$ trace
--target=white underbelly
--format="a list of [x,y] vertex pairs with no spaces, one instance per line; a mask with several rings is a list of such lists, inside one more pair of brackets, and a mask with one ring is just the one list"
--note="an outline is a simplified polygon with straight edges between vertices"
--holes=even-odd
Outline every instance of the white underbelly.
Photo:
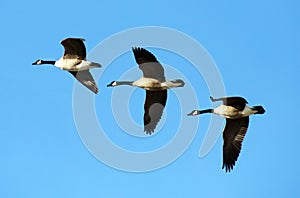
[[160,81],[159,81],[155,79],[149,78],[145,78],[143,77],[138,80],[134,82],[133,81],[133,86],[136,86],[142,88],[146,90],[162,90],[161,88],[161,84]]
[[[62,58],[55,62],[55,66],[63,70],[74,71],[79,71],[84,70],[95,67],[92,63],[84,60],[76,59],[64,59]],[[100,65],[99,66],[100,68]]]
[[220,105],[220,106],[214,109],[214,113],[226,118],[237,119],[237,118],[246,117],[254,113],[252,109],[250,107],[246,106],[243,110],[244,111],[239,111],[239,110],[233,107],[224,105]]
[[239,112],[236,108],[229,106],[224,105],[220,105],[220,106],[214,109],[214,114],[217,114],[223,117],[228,118],[236,118],[240,116],[239,113]]

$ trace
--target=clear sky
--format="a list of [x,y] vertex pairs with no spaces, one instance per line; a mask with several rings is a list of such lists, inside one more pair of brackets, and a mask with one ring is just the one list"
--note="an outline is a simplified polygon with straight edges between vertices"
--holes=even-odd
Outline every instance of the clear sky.
[[[0,90],[2,90],[1,97],[0,192],[0,197],[179,197],[300,197],[300,189],[299,130],[297,126],[297,111],[300,110],[297,104],[300,100],[299,88],[300,60],[300,23],[299,2],[294,0],[256,1],[171,1],[125,1],[121,2],[88,0],[84,1],[24,1],[2,0],[0,4],[1,40],[1,54],[2,66]],[[51,66],[34,67],[30,64],[40,58],[48,60],[57,59],[64,53],[59,41],[68,37],[85,37],[88,53],[102,42],[121,31],[143,26],[153,26],[171,28],[187,35],[202,45],[210,55],[219,70],[226,89],[226,95],[243,95],[251,105],[264,105],[267,114],[253,116],[237,163],[233,171],[228,173],[221,169],[222,161],[222,138],[220,137],[208,154],[200,159],[199,150],[205,137],[210,121],[214,116],[206,115],[188,120],[199,125],[194,131],[183,131],[188,136],[196,134],[191,143],[178,159],[160,169],[146,172],[134,173],[115,169],[97,159],[83,142],[76,126],[73,106],[76,102],[76,98],[73,94],[74,79],[71,75]],[[133,94],[126,106],[134,122],[140,125],[142,122],[144,91],[128,87],[110,89],[105,86],[113,80],[124,79],[121,75],[132,68],[137,80],[141,73],[137,70],[130,48],[107,65],[105,53],[117,51],[121,44],[105,48],[108,52],[90,57],[104,65],[102,69],[92,71],[94,77],[104,72],[98,83],[100,91],[95,98],[95,111],[106,136],[116,145],[123,149],[138,152],[145,152],[162,149],[175,136],[181,119],[186,120],[187,109],[179,109],[180,104],[190,102],[189,94],[184,99],[176,98],[181,88],[170,92],[161,130],[151,137],[135,137],[119,128],[112,114],[118,114],[117,104],[124,98],[112,98],[125,90]],[[161,62],[171,66],[187,77],[187,86],[194,87],[199,105],[190,109],[211,107],[209,87],[201,76],[193,75],[192,63],[177,55],[158,46],[146,46]],[[175,78],[181,77],[174,74],[168,70],[166,75]],[[100,150],[113,158],[112,150]],[[86,90],[88,96],[94,96]],[[193,48],[187,52],[194,53]]]

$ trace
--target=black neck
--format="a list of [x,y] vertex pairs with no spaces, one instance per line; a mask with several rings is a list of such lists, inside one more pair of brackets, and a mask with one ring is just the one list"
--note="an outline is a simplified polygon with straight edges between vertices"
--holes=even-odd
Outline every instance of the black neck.
[[200,109],[199,114],[209,113],[213,113],[213,109],[206,109],[205,110],[201,110]]
[[117,84],[120,85],[132,85],[133,83],[133,81],[117,81]]
[[44,61],[44,60],[40,63],[43,64],[49,64],[54,65],[56,61]]

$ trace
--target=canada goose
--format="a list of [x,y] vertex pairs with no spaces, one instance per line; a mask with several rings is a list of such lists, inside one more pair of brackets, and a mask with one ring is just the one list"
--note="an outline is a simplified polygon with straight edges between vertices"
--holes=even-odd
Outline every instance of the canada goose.
[[[145,49],[137,47],[132,49],[136,61],[143,73],[143,77],[136,81],[113,81],[106,86],[111,87],[122,85],[136,86],[142,88],[146,90],[146,99],[144,105],[144,131],[148,134],[153,134],[154,130],[162,115],[164,107],[165,107],[167,98],[167,89],[175,87],[183,87],[185,83],[181,79],[171,80],[166,80],[164,73],[164,70],[161,64],[159,63],[154,55]],[[161,105],[154,105],[159,104]]]
[[218,107],[214,109],[197,110],[193,110],[192,112],[187,115],[193,116],[205,113],[213,113],[221,116],[226,118],[226,123],[225,127],[223,131],[223,162],[222,169],[225,167],[226,172],[230,172],[232,170],[239,155],[245,135],[247,131],[249,123],[249,116],[253,114],[263,114],[266,112],[262,106],[247,106],[246,104],[248,103],[244,98],[240,97],[226,97],[215,99],[211,96],[210,98],[212,102],[218,101],[222,101],[224,103]]
[[67,38],[60,42],[63,46],[65,51],[64,54],[59,60],[55,61],[48,61],[42,60],[40,59],[33,63],[31,64],[34,65],[51,64],[63,70],[67,70],[68,71],[81,83],[89,89],[96,94],[98,93],[98,88],[92,76],[89,71],[90,68],[100,68],[101,66],[100,64],[93,62],[86,61],[86,49],[83,41],[85,41],[84,39],[80,38]]

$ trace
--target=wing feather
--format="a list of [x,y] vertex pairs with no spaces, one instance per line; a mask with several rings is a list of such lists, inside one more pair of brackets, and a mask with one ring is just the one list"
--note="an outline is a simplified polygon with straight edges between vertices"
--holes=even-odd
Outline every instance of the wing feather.
[[163,113],[164,108],[166,104],[167,96],[167,90],[155,91],[148,91],[147,89],[146,94],[146,98],[144,106],[144,131],[148,134],[149,134],[153,133],[156,126],[159,121],[160,120]]
[[222,97],[224,98],[213,99],[213,101],[222,101],[224,105],[231,106],[239,110],[240,111],[244,110],[245,107],[248,102],[242,97]]
[[64,54],[64,58],[67,59],[76,59],[85,60],[86,58],[86,48],[84,42],[85,40],[81,38],[68,38],[61,41],[61,43],[65,50]]
[[243,141],[248,128],[249,122],[249,117],[242,117],[244,118],[234,119],[226,119],[226,125],[223,132],[223,142],[224,140],[223,149],[223,164],[222,168],[226,167],[225,168],[226,172],[230,172],[233,168],[237,160],[242,147],[242,143]]
[[132,48],[134,55],[136,61],[139,66],[139,69],[141,69],[143,73],[143,77],[149,78],[153,78],[158,80],[161,82],[165,82],[164,70],[162,66],[157,60],[155,56],[150,52],[143,48],[135,47],[137,48]]
[[81,71],[69,71],[78,81],[89,89],[96,94],[98,93],[98,89],[97,85],[94,80],[90,72],[88,71],[90,70],[85,70]]

